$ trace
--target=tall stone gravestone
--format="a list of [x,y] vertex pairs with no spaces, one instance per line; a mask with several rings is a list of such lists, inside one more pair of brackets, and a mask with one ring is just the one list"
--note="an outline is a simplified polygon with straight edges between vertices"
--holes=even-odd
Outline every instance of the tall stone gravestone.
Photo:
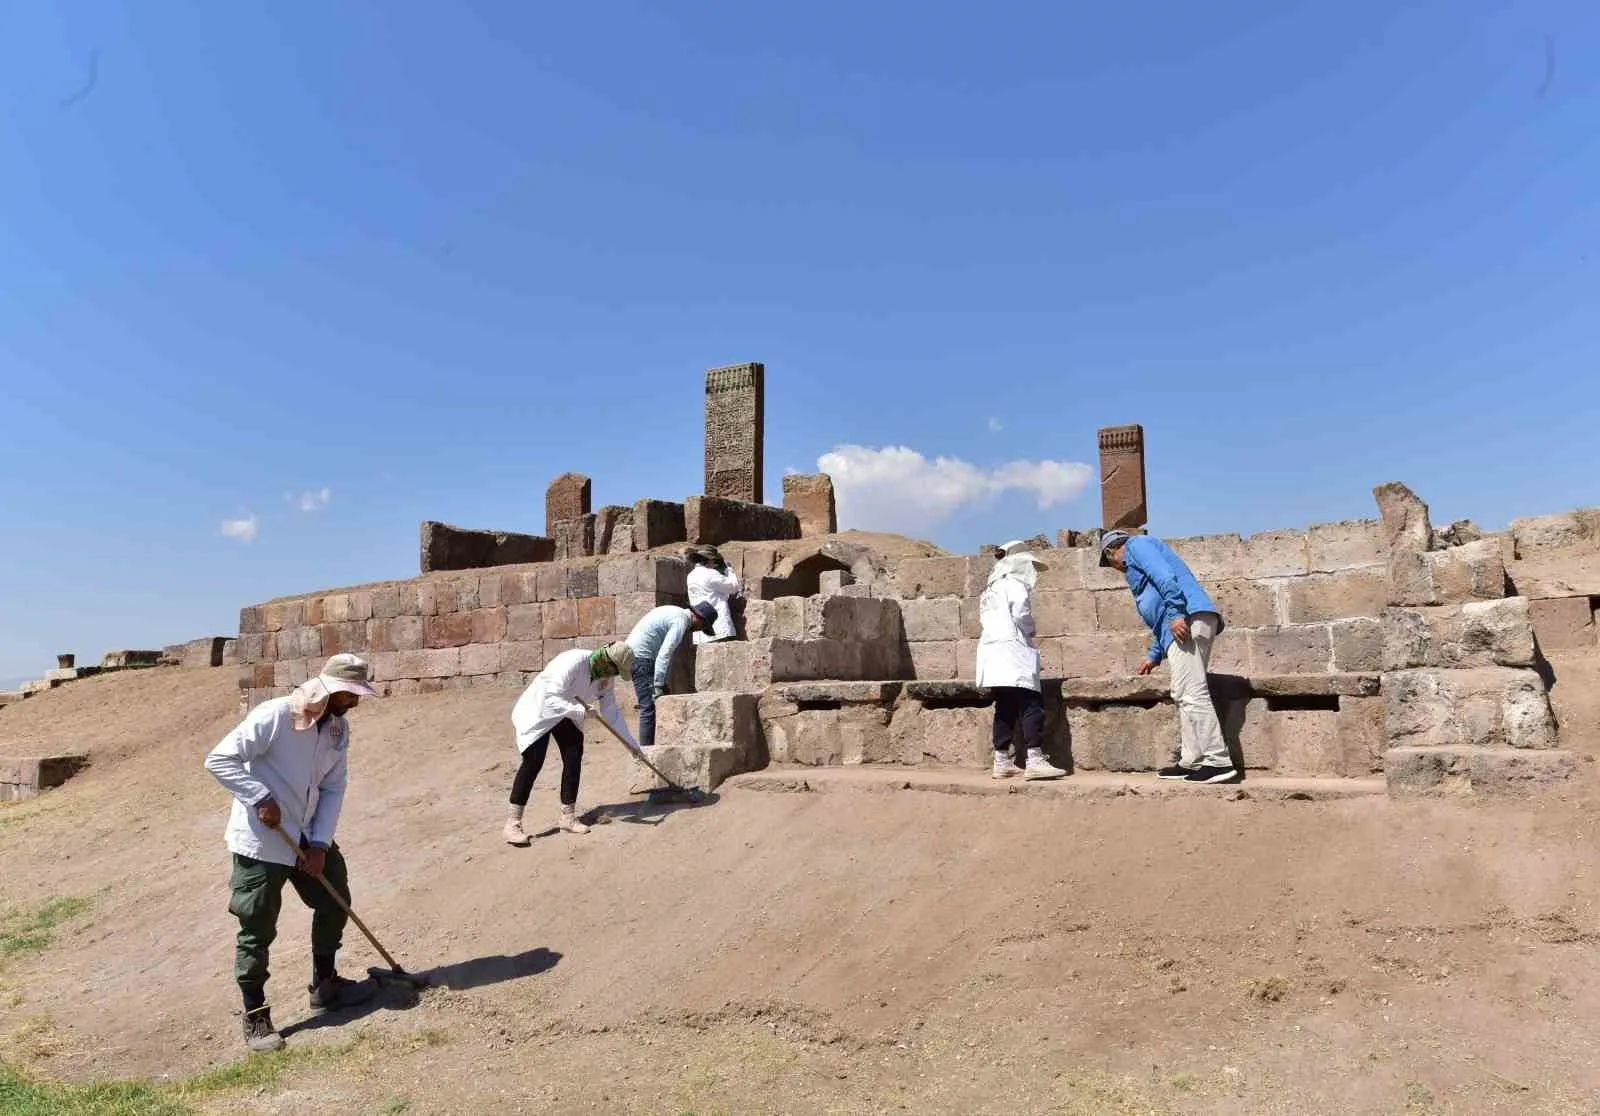
[[1102,525],[1105,529],[1130,529],[1144,527],[1148,520],[1144,450],[1144,434],[1142,426],[1136,424],[1103,428],[1098,431],[1099,454],[1101,475]]
[[704,495],[756,503],[763,502],[764,392],[764,364],[753,362],[711,369],[706,374]]
[[592,479],[583,475],[569,472],[555,478],[547,487],[545,537],[555,538],[557,534],[556,524],[580,519],[591,512]]

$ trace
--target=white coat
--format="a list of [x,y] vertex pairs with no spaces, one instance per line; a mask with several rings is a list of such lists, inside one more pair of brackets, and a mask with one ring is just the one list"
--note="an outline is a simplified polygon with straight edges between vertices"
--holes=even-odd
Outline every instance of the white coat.
[[638,749],[638,745],[622,714],[616,698],[613,678],[593,679],[590,674],[588,649],[572,649],[559,654],[540,672],[520,696],[514,706],[511,716],[519,752],[525,752],[537,739],[553,729],[562,719],[571,720],[581,731],[585,715],[585,704],[594,707],[631,748]]
[[695,644],[731,637],[736,633],[729,601],[742,590],[738,577],[733,572],[722,573],[708,565],[695,565],[687,575],[687,592],[690,609],[700,602],[710,603],[716,611],[717,617],[711,633],[697,631],[693,637]]
[[1035,641],[1035,626],[1031,611],[1030,591],[1020,580],[1002,576],[991,582],[980,598],[980,617],[981,631],[976,661],[976,685],[981,688],[1006,687],[1040,690],[1040,656]]
[[279,836],[260,822],[253,808],[270,796],[280,805],[283,829],[297,844],[303,832],[308,843],[327,848],[333,841],[347,784],[349,727],[343,716],[330,716],[304,730],[295,730],[291,696],[261,702],[206,756],[205,767],[234,797],[225,839],[231,853],[282,865],[295,865],[296,857]]

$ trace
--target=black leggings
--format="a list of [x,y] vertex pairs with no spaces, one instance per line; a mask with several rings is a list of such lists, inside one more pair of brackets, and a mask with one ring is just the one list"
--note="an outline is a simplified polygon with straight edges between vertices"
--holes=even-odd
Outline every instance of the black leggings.
[[992,687],[995,698],[993,733],[993,746],[995,751],[1009,753],[1012,749],[1016,727],[1020,719],[1024,744],[1027,749],[1042,748],[1045,718],[1041,694],[1037,691],[1019,687]]
[[529,800],[533,786],[545,760],[550,738],[554,735],[561,756],[563,767],[560,788],[560,803],[565,806],[575,805],[578,796],[584,743],[581,729],[570,720],[563,719],[551,730],[538,738],[522,754],[521,764],[514,778],[510,795],[510,804],[524,807]]

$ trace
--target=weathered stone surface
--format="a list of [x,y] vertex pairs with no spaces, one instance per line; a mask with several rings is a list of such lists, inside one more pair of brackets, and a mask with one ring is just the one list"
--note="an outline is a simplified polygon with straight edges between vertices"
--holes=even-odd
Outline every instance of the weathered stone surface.
[[835,702],[843,704],[865,703],[870,704],[892,704],[902,691],[903,683],[893,681],[804,681],[776,684],[767,692],[779,700],[797,705],[810,703]]
[[1570,597],[1529,601],[1530,616],[1539,647],[1546,651],[1592,649],[1597,645],[1593,598],[1586,596]]
[[161,662],[163,652],[158,650],[118,650],[106,652],[103,656],[99,667],[103,670],[115,670],[142,667],[153,667]]
[[1144,432],[1142,426],[1135,424],[1102,428],[1098,432],[1098,442],[1101,480],[1102,526],[1107,529],[1143,527],[1148,521],[1144,451]]
[[1386,532],[1380,520],[1351,520],[1313,525],[1306,532],[1311,573],[1329,573],[1372,566],[1383,567],[1388,557]]
[[832,479],[826,474],[803,475],[799,474],[786,474],[783,478],[783,507],[797,515],[803,538],[837,533],[837,519],[835,495]]
[[1578,757],[1569,752],[1441,747],[1397,747],[1384,754],[1384,767],[1389,793],[1393,797],[1479,794],[1501,796],[1511,796],[1540,792],[1574,777],[1578,772]]
[[[1090,595],[1094,605],[1094,619],[1093,630],[1105,632],[1137,632],[1148,633],[1149,629],[1138,614],[1133,596],[1126,588],[1093,591]],[[1079,627],[1076,631],[1083,632],[1091,629]]]
[[763,500],[764,410],[764,365],[757,361],[707,370],[705,389],[705,418],[704,491],[706,495],[760,504]]
[[853,584],[853,576],[849,570],[833,570],[820,573],[818,579],[818,592],[824,595],[832,595],[842,592],[844,588]]
[[499,645],[501,671],[536,672],[543,669],[546,663],[542,638],[504,642]]
[[1128,675],[1123,676],[1096,678],[1075,678],[1062,682],[1060,688],[1063,699],[1069,705],[1165,701],[1170,699],[1170,680],[1164,677]]
[[955,642],[949,640],[937,642],[912,642],[907,645],[915,678],[935,680],[942,679],[954,679],[956,675],[956,663]]
[[1242,578],[1245,565],[1244,541],[1239,534],[1218,534],[1171,539],[1166,542],[1183,560],[1197,579],[1206,584]]
[[1388,746],[1385,730],[1384,702],[1380,696],[1357,697],[1342,696],[1338,710],[1337,733],[1341,763],[1338,773],[1346,777],[1359,777],[1381,773],[1384,768],[1383,756]]
[[958,556],[908,559],[901,562],[896,572],[896,591],[901,598],[967,596],[972,564],[968,558]]
[[590,478],[581,474],[568,472],[556,477],[547,488],[545,526],[546,535],[554,538],[557,523],[580,519],[591,514],[592,483]]
[[854,704],[836,709],[802,710],[789,715],[763,719],[763,727],[771,762],[809,765],[839,765],[869,763],[898,762],[899,756],[891,741],[889,726],[892,712],[887,704]]
[[1229,628],[1240,629],[1272,626],[1284,622],[1279,607],[1279,593],[1274,585],[1257,581],[1243,580],[1225,580],[1204,584]]
[[1297,576],[1309,573],[1310,564],[1308,543],[1304,533],[1292,530],[1277,530],[1258,533],[1248,537],[1243,541],[1242,574],[1246,579]]
[[1181,745],[1177,710],[1169,701],[1146,706],[1129,704],[1125,705],[1067,706],[1066,717],[1070,732],[1073,767],[1090,770],[1131,771],[1151,771],[1173,762]]
[[1377,617],[1381,615],[1387,602],[1389,585],[1386,566],[1377,566],[1292,579],[1283,585],[1286,622],[1290,624],[1308,623],[1354,617]]
[[891,746],[900,763],[911,765],[924,763],[969,766],[990,762],[993,710],[982,707],[967,707],[928,709],[916,702],[902,702],[894,711],[890,726]]
[[608,637],[618,632],[616,599],[609,597],[588,597],[578,601],[579,636],[591,636]]
[[1075,678],[1092,678],[1130,674],[1143,658],[1148,645],[1148,638],[1138,633],[1097,632],[1092,634],[1069,635],[1056,639],[1041,640],[1041,653],[1049,661],[1042,668],[1044,677]]
[[1368,672],[1382,669],[1384,640],[1382,622],[1376,618],[1364,617],[1335,621],[1330,624],[1333,670],[1341,672]]
[[1389,603],[1396,605],[1434,605],[1478,599],[1499,599],[1507,596],[1507,578],[1501,546],[1494,538],[1444,550],[1422,553],[1401,550],[1392,554],[1389,565]]
[[628,554],[634,550],[633,533],[633,508],[609,505],[601,508],[596,514],[595,537],[595,554]]
[[1574,548],[1600,552],[1600,508],[1582,508],[1562,514],[1514,519],[1510,525],[1517,559],[1527,558],[1538,552]]
[[694,496],[687,500],[685,506],[685,524],[689,543],[717,545],[735,541],[785,540],[801,538],[799,518],[794,512],[762,504],[711,496]]
[[1442,549],[1482,540],[1490,535],[1469,519],[1462,519],[1454,522],[1444,528],[1433,530],[1431,549]]
[[1384,676],[1385,725],[1387,738],[1394,747],[1468,747],[1555,748],[1556,728],[1542,678],[1532,670],[1502,667],[1483,667],[1459,670],[1426,668],[1388,673]]
[[1432,541],[1432,530],[1427,504],[1401,482],[1388,482],[1374,488],[1373,494],[1379,508],[1384,546],[1391,552],[1398,550],[1418,552],[1428,551]]
[[[1323,674],[1255,675],[1247,680],[1251,694],[1265,696],[1309,696],[1332,695],[1373,696],[1380,694],[1380,677],[1377,673],[1344,672]],[[1377,629],[1380,624],[1375,621],[1357,621]],[[1218,689],[1213,681],[1213,691]]]
[[1383,620],[1384,670],[1392,671],[1421,667],[1447,667],[1464,668],[1488,666],[1531,667],[1535,662],[1534,633],[1527,599],[1510,597],[1502,600],[1470,602],[1460,605],[1413,609],[1387,608]]
[[1274,737],[1272,770],[1275,774],[1287,776],[1338,776],[1345,774],[1337,710],[1313,709],[1286,709],[1266,712],[1266,731]]
[[41,757],[0,758],[0,801],[12,801],[35,797],[42,791],[59,786],[89,765],[89,757],[84,754],[63,754]]
[[596,516],[591,513],[576,518],[557,521],[553,526],[554,557],[557,561],[592,556],[596,551]]
[[576,638],[580,634],[578,602],[572,599],[546,602],[543,608],[543,638],[548,639]]
[[[1067,591],[1037,590],[1032,594],[1031,605],[1037,637],[1050,638],[1072,634],[1088,634],[1096,630],[1096,597],[1085,591]],[[970,609],[963,609],[963,618],[958,634],[970,638],[981,635],[981,622],[976,600],[972,600]],[[967,619],[968,613],[973,623],[969,626]],[[1131,596],[1124,591],[1124,597]]]
[[1600,596],[1600,553],[1577,550],[1535,552],[1532,557],[1514,562],[1508,571],[1516,594],[1532,599],[1550,599],[1578,596]]
[[1328,672],[1332,667],[1330,630],[1326,623],[1262,628],[1249,632],[1250,672],[1265,674],[1302,674]]
[[687,540],[684,504],[652,499],[642,499],[634,503],[632,522],[633,543],[636,551],[645,551],[664,546],[679,544]]
[[961,602],[955,598],[920,598],[903,601],[900,606],[905,637],[910,642],[951,641],[958,639],[961,634]]
[[547,561],[554,557],[556,546],[550,538],[516,533],[466,529],[435,521],[423,521],[420,530],[420,573]]

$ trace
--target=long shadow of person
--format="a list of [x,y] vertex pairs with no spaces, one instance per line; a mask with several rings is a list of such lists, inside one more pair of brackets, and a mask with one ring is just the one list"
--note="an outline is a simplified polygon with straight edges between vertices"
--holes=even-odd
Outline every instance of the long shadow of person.
[[[563,955],[542,946],[512,956],[492,955],[442,966],[412,975],[425,979],[429,986],[455,991],[463,991],[546,972],[559,963]],[[296,1033],[349,1024],[382,1010],[405,1011],[417,1006],[421,998],[420,990],[406,985],[379,981],[373,997],[365,1003],[348,1008],[328,1011],[281,1027],[280,1034],[286,1039]]]

